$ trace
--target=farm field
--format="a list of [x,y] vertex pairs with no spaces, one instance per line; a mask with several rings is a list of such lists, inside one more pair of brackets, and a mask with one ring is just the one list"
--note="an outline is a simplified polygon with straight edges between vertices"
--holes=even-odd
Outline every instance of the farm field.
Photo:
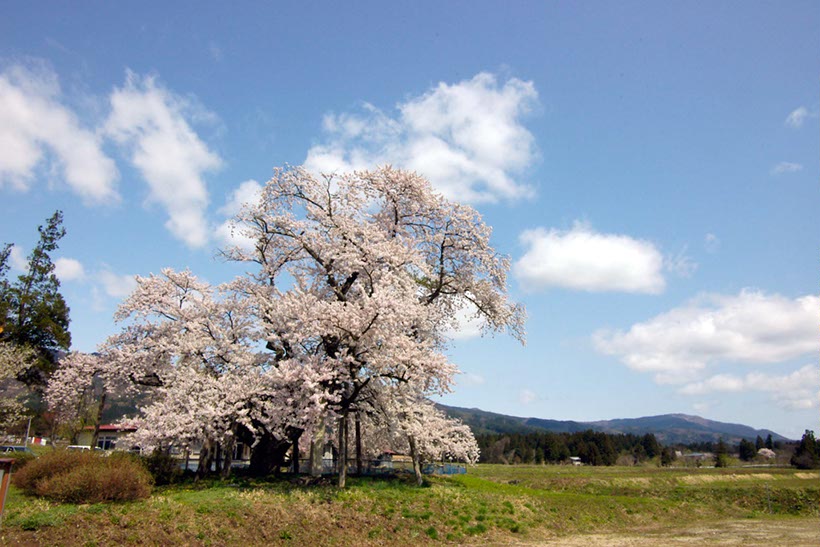
[[24,496],[17,489],[9,492],[0,540],[3,545],[256,545],[277,544],[308,545],[383,545],[432,543],[548,545],[765,545],[774,541],[783,545],[820,545],[820,472],[773,468],[696,469],[692,468],[523,466],[480,465],[457,477],[431,477],[427,486],[419,489],[408,479],[351,479],[348,489],[339,490],[328,481],[306,485],[307,479],[255,481],[236,478],[226,482],[191,483],[157,488],[150,499],[132,503],[80,505],[58,504]]

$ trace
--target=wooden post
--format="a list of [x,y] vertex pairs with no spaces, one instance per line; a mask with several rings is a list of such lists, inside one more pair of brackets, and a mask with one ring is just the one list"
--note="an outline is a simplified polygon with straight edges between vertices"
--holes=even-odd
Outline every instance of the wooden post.
[[0,525],[2,525],[2,518],[4,510],[6,498],[10,482],[12,467],[15,460],[10,458],[0,459]]

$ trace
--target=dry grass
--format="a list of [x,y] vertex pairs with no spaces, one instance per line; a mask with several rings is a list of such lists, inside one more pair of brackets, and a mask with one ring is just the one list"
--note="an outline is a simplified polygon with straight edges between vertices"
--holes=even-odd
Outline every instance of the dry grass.
[[[306,486],[286,481],[264,482],[237,480],[231,483],[183,484],[157,489],[149,499],[137,502],[84,505],[59,504],[25,496],[16,490],[10,495],[0,543],[12,545],[273,545],[398,545],[436,543],[535,544],[554,541],[577,545],[581,538],[601,537],[610,539],[598,544],[649,545],[619,542],[638,537],[675,538],[698,537],[696,530],[718,529],[717,522],[744,522],[749,531],[772,523],[803,530],[805,523],[818,523],[818,481],[800,477],[791,470],[764,470],[756,482],[752,471],[734,469],[734,474],[751,477],[737,481],[721,470],[662,472],[646,469],[480,466],[464,477],[432,479],[428,487],[418,489],[408,480],[353,479],[349,488],[341,491],[327,483]],[[721,477],[721,480],[688,485],[678,479],[692,475]],[[801,535],[781,536],[789,544],[801,545]]]

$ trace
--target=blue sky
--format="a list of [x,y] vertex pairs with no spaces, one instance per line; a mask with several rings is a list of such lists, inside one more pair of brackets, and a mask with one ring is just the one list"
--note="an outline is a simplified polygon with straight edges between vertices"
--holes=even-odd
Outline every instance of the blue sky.
[[56,256],[64,293],[70,305],[74,349],[90,351],[116,328],[111,314],[133,285],[133,275],[187,267],[212,282],[225,281],[243,270],[213,258],[225,239],[224,223],[231,210],[282,164],[305,164],[316,170],[366,167],[388,162],[422,172],[446,195],[475,205],[494,228],[493,244],[513,261],[509,292],[529,310],[527,347],[505,337],[477,338],[466,324],[449,353],[465,373],[445,403],[518,415],[560,419],[593,420],[680,412],[767,428],[792,437],[817,426],[820,301],[817,296],[818,204],[818,76],[820,72],[820,7],[817,3],[481,2],[386,3],[193,3],[6,3],[0,26],[0,230],[2,241],[17,243],[16,264],[21,267],[36,238],[36,227],[57,208],[64,210],[67,233]]

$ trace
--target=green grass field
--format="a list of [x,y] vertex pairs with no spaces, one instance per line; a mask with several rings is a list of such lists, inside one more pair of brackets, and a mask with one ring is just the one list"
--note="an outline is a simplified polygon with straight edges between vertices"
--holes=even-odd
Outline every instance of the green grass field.
[[351,479],[349,488],[340,491],[328,482],[306,486],[297,481],[252,481],[240,479],[158,488],[147,501],[116,504],[62,505],[28,497],[13,489],[9,494],[0,540],[3,545],[265,545],[275,543],[298,545],[374,545],[432,543],[634,545],[676,542],[755,545],[769,542],[772,533],[780,545],[820,545],[820,473],[777,468],[675,469],[614,467],[514,466],[481,465],[458,477],[432,477],[426,487],[416,488],[410,479]]

